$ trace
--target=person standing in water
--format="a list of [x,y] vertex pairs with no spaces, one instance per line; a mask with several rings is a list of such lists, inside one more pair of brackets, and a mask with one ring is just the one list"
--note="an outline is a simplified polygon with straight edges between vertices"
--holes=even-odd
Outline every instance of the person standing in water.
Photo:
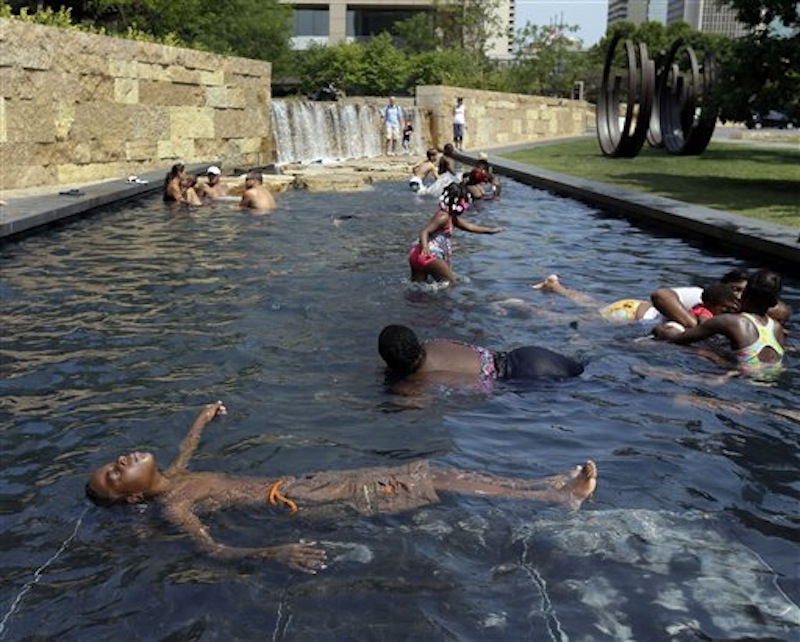
[[87,497],[98,505],[131,504],[154,501],[163,506],[165,518],[191,537],[203,552],[222,559],[260,558],[274,560],[297,570],[314,574],[326,568],[326,552],[313,541],[257,547],[230,546],[216,541],[197,513],[239,507],[255,507],[313,515],[314,508],[325,505],[339,505],[365,516],[402,512],[437,503],[440,492],[560,504],[576,509],[595,491],[598,467],[590,460],[566,473],[539,480],[496,477],[489,474],[435,466],[428,459],[397,466],[331,471],[276,478],[239,477],[215,472],[191,472],[186,468],[199,443],[204,427],[216,417],[226,414],[226,407],[219,401],[203,407],[181,444],[178,456],[164,471],[159,470],[153,453],[137,452],[121,455],[92,473],[85,487]]
[[455,282],[455,276],[451,267],[452,245],[452,235],[455,228],[478,234],[495,234],[503,231],[503,227],[487,227],[465,221],[462,216],[470,206],[471,197],[463,183],[453,183],[445,188],[441,198],[441,207],[432,217],[427,225],[419,231],[418,240],[413,244],[408,256],[411,273],[411,280],[415,282],[424,282],[430,277],[439,282]]

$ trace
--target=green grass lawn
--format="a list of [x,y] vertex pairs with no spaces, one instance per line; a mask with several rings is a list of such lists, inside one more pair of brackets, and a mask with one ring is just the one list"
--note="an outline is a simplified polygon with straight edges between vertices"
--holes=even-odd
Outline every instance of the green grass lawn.
[[608,158],[602,155],[597,140],[593,139],[549,144],[501,155],[511,160],[566,174],[708,207],[793,227],[800,228],[800,149],[713,141],[701,156],[674,156],[662,149],[655,149],[645,145],[639,155],[632,159]]

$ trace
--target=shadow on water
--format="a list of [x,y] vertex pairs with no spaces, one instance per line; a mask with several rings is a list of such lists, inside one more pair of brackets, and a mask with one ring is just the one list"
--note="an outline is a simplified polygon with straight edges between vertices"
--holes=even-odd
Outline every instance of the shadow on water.
[[[552,272],[602,301],[645,296],[658,285],[705,285],[733,267],[757,267],[677,239],[653,235],[575,202],[508,181],[501,201],[484,204],[469,215],[507,230],[495,236],[456,234],[454,269],[464,277],[456,288],[411,288],[405,256],[410,243],[436,206],[400,184],[382,184],[371,192],[339,195],[299,192],[281,194],[277,211],[261,218],[220,206],[176,216],[154,197],[0,248],[3,335],[0,353],[4,466],[0,478],[3,531],[2,639],[271,639],[275,640],[480,639],[491,640],[796,638],[800,629],[797,553],[798,522],[796,380],[792,370],[770,387],[739,381],[715,384],[719,371],[688,349],[639,339],[646,328],[607,326],[570,301],[533,291],[529,284]],[[437,464],[526,479],[550,475],[592,457],[601,471],[598,492],[578,513],[541,505],[443,494],[439,503],[408,513],[367,518],[346,514],[288,516],[268,508],[215,514],[206,523],[218,539],[234,545],[259,546],[308,539],[323,543],[332,561],[327,571],[311,578],[263,561],[220,562],[198,555],[188,540],[165,523],[156,506],[88,510],[82,493],[87,472],[121,451],[151,450],[166,464],[202,403],[223,399],[230,413],[207,427],[191,469],[270,477],[432,459]],[[425,338],[444,336],[501,349],[536,343],[582,359],[587,371],[575,381],[526,386],[506,385],[476,394],[441,389],[423,408],[410,408],[389,392],[377,352],[377,334],[386,323],[407,323]],[[788,278],[784,294],[797,310],[800,284]],[[510,297],[530,305],[501,312],[496,303]]]

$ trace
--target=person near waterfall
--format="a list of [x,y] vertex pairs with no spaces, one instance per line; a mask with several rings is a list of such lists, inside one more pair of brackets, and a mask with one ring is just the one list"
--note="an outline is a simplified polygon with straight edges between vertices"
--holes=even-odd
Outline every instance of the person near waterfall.
[[388,100],[388,104],[384,107],[381,113],[385,142],[385,153],[387,156],[392,155],[396,155],[398,142],[401,136],[401,131],[404,126],[404,120],[402,108],[395,104],[395,98],[390,96]]
[[463,149],[463,142],[466,126],[466,119],[465,106],[462,97],[458,97],[453,110],[453,141],[456,149],[460,150]]

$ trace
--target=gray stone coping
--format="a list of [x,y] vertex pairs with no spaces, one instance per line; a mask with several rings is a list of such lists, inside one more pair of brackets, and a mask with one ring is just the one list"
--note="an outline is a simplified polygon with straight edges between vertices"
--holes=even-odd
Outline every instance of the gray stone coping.
[[[48,225],[66,220],[108,205],[163,189],[166,170],[157,170],[135,177],[143,182],[129,182],[127,177],[74,187],[62,186],[38,190],[38,194],[19,196],[7,196],[7,205],[0,208],[0,240],[6,240]],[[186,166],[188,171],[197,175],[204,173],[210,164]]]
[[[507,176],[522,183],[568,197],[602,209],[608,213],[622,215],[639,224],[656,227],[699,240],[737,255],[747,256],[767,266],[800,276],[800,230],[794,228],[654,195],[638,192],[555,172],[502,158],[492,154],[509,152],[513,148],[504,148],[489,155],[489,161],[497,175]],[[457,157],[464,162],[473,165],[480,159],[476,152],[460,152]]]

